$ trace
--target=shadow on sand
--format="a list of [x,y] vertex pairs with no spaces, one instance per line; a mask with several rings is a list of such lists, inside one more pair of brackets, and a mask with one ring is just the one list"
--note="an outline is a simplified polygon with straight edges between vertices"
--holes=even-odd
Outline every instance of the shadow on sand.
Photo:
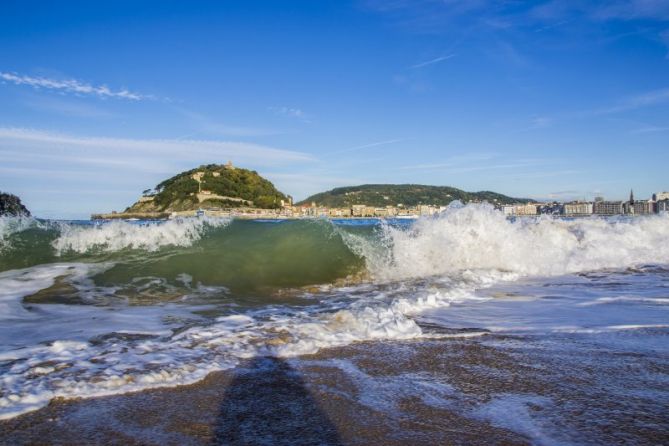
[[341,444],[335,427],[311,396],[298,372],[292,369],[285,361],[270,357],[259,357],[250,361],[250,363],[237,369],[221,403],[212,445],[337,445]]

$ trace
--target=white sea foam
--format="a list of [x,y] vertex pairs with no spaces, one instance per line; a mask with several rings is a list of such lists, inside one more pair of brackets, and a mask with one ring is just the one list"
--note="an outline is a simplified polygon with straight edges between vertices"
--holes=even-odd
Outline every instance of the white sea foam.
[[655,297],[633,296],[618,296],[614,297],[601,297],[594,300],[580,303],[579,306],[587,306],[607,304],[629,303],[634,304],[640,303],[654,305],[669,305],[669,298],[665,297]]
[[545,276],[630,266],[647,263],[669,263],[669,214],[623,219],[613,221],[600,218],[586,218],[574,220],[557,219],[550,217],[510,220],[488,205],[469,205],[462,207],[452,207],[437,217],[420,219],[408,229],[384,225],[382,231],[386,251],[379,252],[378,247],[360,242],[351,243],[352,249],[364,255],[371,273],[379,280],[388,281],[422,277],[446,275],[465,270],[494,270],[511,272],[526,276]]
[[190,218],[170,220],[165,222],[144,222],[136,223],[124,221],[112,221],[90,226],[71,225],[63,224],[61,228],[61,234],[52,244],[59,255],[69,251],[80,253],[95,251],[113,252],[125,249],[141,249],[149,251],[155,251],[165,246],[187,247],[199,240],[208,229],[213,228],[223,227],[229,224],[230,220],[222,218]]
[[33,313],[28,312],[21,303],[21,299],[53,285],[58,277],[66,278],[73,283],[87,281],[90,275],[103,271],[112,265],[105,263],[92,264],[76,263],[57,263],[53,264],[43,265],[25,269],[0,272],[0,320],[8,320],[30,318],[34,317]]
[[548,398],[535,395],[504,394],[495,396],[492,400],[482,405],[474,412],[474,416],[488,421],[492,424],[526,435],[536,445],[558,445],[565,444],[565,439],[555,439],[551,431],[557,431],[556,426],[545,426],[536,415],[537,410],[531,410],[532,407],[548,410],[554,403]]

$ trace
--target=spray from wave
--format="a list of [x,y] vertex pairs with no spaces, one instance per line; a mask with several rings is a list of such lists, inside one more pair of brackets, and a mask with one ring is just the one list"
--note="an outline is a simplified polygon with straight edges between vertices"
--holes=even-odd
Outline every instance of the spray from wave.
[[11,248],[11,235],[22,232],[28,229],[37,227],[42,229],[46,226],[37,220],[31,217],[20,217],[0,216],[0,254],[5,251]]
[[369,269],[378,280],[388,281],[433,276],[441,276],[468,270],[492,270],[510,272],[525,276],[544,276],[612,268],[622,268],[645,263],[669,263],[669,244],[665,243],[669,235],[669,215],[617,219],[589,218],[570,220],[547,217],[509,220],[490,205],[469,205],[462,207],[452,207],[437,217],[417,220],[409,229],[382,224],[381,240],[384,249],[359,241],[352,243],[352,249],[364,255]]
[[79,253],[94,251],[114,252],[126,249],[136,249],[150,251],[156,251],[162,247],[166,246],[187,247],[202,237],[208,229],[224,227],[230,223],[230,219],[214,218],[192,218],[188,219],[178,219],[165,222],[147,222],[135,223],[124,221],[114,221],[86,227],[64,224],[62,226],[60,235],[52,244],[59,255],[71,251]]

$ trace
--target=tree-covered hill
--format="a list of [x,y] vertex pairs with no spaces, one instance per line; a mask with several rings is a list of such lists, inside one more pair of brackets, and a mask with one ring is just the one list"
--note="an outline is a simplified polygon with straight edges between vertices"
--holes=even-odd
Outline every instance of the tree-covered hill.
[[[127,209],[126,212],[163,212],[193,210],[202,207],[228,207],[251,206],[262,208],[279,208],[282,200],[288,200],[287,196],[276,189],[270,181],[262,177],[255,171],[234,167],[230,165],[208,164],[180,173],[159,183],[154,190],[144,190],[145,197]],[[213,198],[202,201],[198,198],[198,193],[209,193]]]
[[20,199],[16,196],[12,194],[0,192],[0,216],[30,216],[30,213],[26,207],[22,204]]
[[396,206],[400,204],[407,206],[415,206],[420,204],[441,205],[446,205],[452,201],[459,200],[463,202],[478,201],[485,201],[495,204],[506,204],[530,201],[527,199],[510,197],[505,195],[489,191],[473,192],[467,192],[456,188],[444,186],[434,186],[411,184],[368,184],[364,185],[337,188],[310,196],[297,204],[309,204],[313,202],[320,206],[335,207],[346,207],[356,204],[363,204],[371,206]]

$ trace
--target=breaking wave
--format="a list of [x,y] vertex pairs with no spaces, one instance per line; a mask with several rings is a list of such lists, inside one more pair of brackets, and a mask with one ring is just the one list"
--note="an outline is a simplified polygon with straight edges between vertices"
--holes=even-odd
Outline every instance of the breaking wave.
[[489,205],[471,205],[462,207],[452,207],[437,217],[417,220],[409,229],[383,225],[381,239],[384,246],[383,250],[358,241],[352,248],[365,256],[370,271],[380,280],[393,280],[446,275],[459,271],[472,270],[493,270],[511,272],[526,276],[545,276],[613,268],[621,268],[648,263],[669,263],[669,215],[617,219],[587,218],[570,220],[547,217],[510,220]]
[[[332,224],[324,221],[267,223],[198,219],[142,224],[114,222],[98,226],[62,226],[49,244],[60,257],[93,252],[114,253],[113,262],[71,263],[57,257],[58,263],[0,272],[0,302],[22,322],[26,334],[22,346],[15,345],[16,336],[0,336],[0,418],[6,418],[44,406],[52,397],[93,396],[189,383],[199,380],[212,371],[234,367],[240,359],[261,355],[294,356],[360,341],[406,339],[437,335],[424,332],[413,317],[424,311],[478,299],[476,290],[521,277],[556,275],[647,264],[669,264],[669,215],[609,220],[595,218],[572,220],[545,218],[509,220],[488,205],[453,206],[437,217],[420,219],[410,224],[387,223],[361,227]],[[118,306],[67,305],[68,322],[76,325],[76,336],[46,336],[39,333],[67,333],[63,305],[36,305],[30,311],[21,305],[22,298],[48,287],[69,286],[70,293],[95,293],[103,288],[115,290],[138,281],[149,283],[170,279],[179,299],[158,305]],[[156,252],[168,246],[176,249],[168,255],[146,263],[126,263],[122,254],[128,249]],[[254,288],[250,305],[245,294],[235,292],[249,282],[278,289],[258,306],[259,293]],[[368,274],[358,281],[335,283],[363,266]],[[297,289],[301,303],[294,304],[286,288],[320,284],[316,289]],[[197,251],[183,249],[198,241]],[[11,321],[4,320],[6,331],[11,330]],[[206,304],[191,305],[195,297]]]
[[171,220],[164,222],[144,222],[136,223],[125,221],[114,221],[88,226],[63,224],[59,236],[52,244],[59,255],[70,251],[80,253],[95,251],[115,252],[125,249],[139,249],[149,251],[156,251],[165,246],[187,247],[199,240],[209,229],[224,227],[230,223],[230,219],[216,218],[190,218]]

